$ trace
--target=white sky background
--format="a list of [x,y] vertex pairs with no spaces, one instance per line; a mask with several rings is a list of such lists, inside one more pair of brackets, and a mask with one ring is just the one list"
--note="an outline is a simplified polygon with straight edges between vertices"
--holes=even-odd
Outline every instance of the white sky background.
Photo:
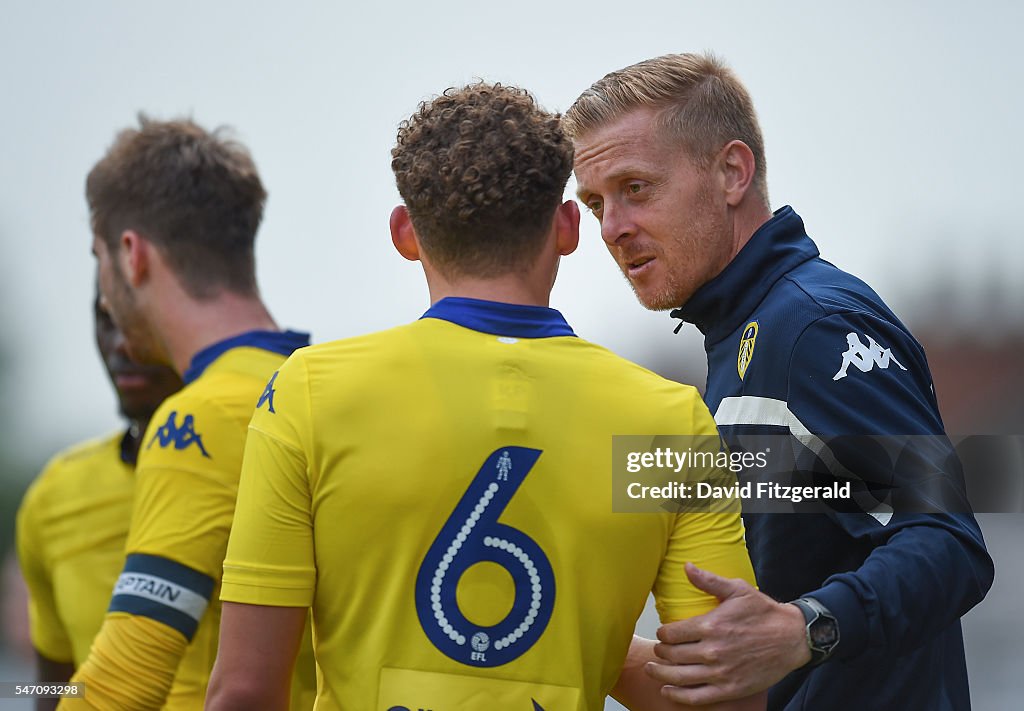
[[[419,267],[400,258],[391,248],[387,219],[398,199],[389,165],[396,126],[423,98],[478,77],[525,86],[552,110],[564,110],[585,87],[608,71],[661,53],[713,49],[735,68],[752,93],[765,133],[772,207],[794,204],[825,257],[871,282],[898,311],[913,317],[938,276],[953,281],[964,319],[984,307],[986,323],[1004,323],[1021,310],[1024,255],[1014,218],[1022,196],[1022,113],[1024,4],[1010,2],[859,3],[834,10],[821,3],[675,2],[609,3],[330,3],[42,1],[0,0],[0,240],[0,316],[14,376],[3,403],[20,414],[13,437],[41,458],[56,448],[117,426],[114,401],[91,339],[90,302],[94,278],[83,176],[139,109],[161,119],[188,113],[205,125],[231,124],[252,151],[270,195],[257,249],[263,294],[281,325],[312,330],[316,342],[393,326],[417,317],[428,304]],[[595,220],[585,215],[581,248],[564,263],[553,300],[580,334],[645,364],[702,359],[699,334],[672,336],[673,321],[640,309],[602,246]]]

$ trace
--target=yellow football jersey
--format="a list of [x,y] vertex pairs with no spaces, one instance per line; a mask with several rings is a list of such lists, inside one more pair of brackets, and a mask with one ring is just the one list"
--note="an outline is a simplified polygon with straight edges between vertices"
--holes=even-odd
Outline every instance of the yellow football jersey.
[[450,297],[436,303],[420,321],[380,333],[312,347],[294,354],[272,379],[250,426],[235,518],[224,569],[222,600],[252,604],[312,607],[315,648],[321,677],[316,709],[384,711],[474,709],[556,710],[598,709],[617,678],[638,616],[652,589],[666,620],[708,612],[717,602],[689,585],[683,567],[687,559],[723,575],[753,580],[737,509],[725,514],[612,513],[612,436],[634,434],[715,434],[715,425],[695,389],[665,380],[575,336],[557,310]]
[[88,653],[90,645],[102,623],[114,584],[123,565],[125,540],[128,530],[134,484],[133,466],[122,459],[123,432],[75,446],[54,456],[27,491],[17,515],[17,548],[22,571],[28,587],[30,630],[34,647],[50,660],[80,665]]
[[[108,613],[147,617],[180,632],[190,643],[177,669],[167,709],[201,709],[216,653],[221,607],[216,594],[233,513],[247,425],[269,375],[281,364],[288,353],[308,343],[308,335],[291,332],[252,332],[221,342],[197,354],[183,377],[185,387],[164,401],[151,420],[139,451],[134,498],[123,567],[114,587]],[[310,708],[314,675],[310,656],[295,674],[306,684],[305,703],[294,708]],[[103,655],[115,655],[121,651],[103,646]],[[131,660],[124,660],[123,668],[131,668]],[[104,634],[102,630],[95,646],[99,646]]]

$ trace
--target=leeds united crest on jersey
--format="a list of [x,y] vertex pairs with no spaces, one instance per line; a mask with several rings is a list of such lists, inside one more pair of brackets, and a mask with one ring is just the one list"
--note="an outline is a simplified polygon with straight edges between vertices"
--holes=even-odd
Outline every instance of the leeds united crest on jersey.
[[740,343],[737,360],[737,371],[741,381],[753,357],[756,339],[758,332],[758,323],[754,321],[747,324],[743,332]]

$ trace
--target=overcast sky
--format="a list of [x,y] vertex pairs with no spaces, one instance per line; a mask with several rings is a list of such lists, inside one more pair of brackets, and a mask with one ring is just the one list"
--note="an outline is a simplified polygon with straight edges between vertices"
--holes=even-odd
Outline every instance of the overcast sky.
[[[5,406],[19,408],[16,437],[40,453],[116,427],[115,405],[91,341],[90,305],[93,271],[83,176],[140,109],[160,119],[188,113],[204,125],[230,124],[252,151],[271,195],[258,244],[259,273],[265,298],[281,325],[311,330],[317,342],[388,327],[416,318],[428,305],[420,270],[393,253],[387,227],[389,211],[399,200],[388,163],[397,125],[424,97],[480,77],[529,87],[547,108],[563,111],[584,88],[608,71],[661,53],[710,49],[724,57],[748,85],[764,126],[772,207],[793,204],[827,259],[867,279],[900,311],[916,312],[935,292],[930,279],[976,295],[959,301],[965,313],[984,306],[990,319],[1013,319],[1020,308],[1024,258],[1015,217],[1022,197],[1020,124],[1024,62],[1020,41],[1024,4],[1009,2],[856,3],[829,10],[823,3],[693,2],[593,3],[343,3],[2,1],[0,35],[0,237],[6,258],[0,262],[0,309],[15,391],[5,395]],[[564,262],[553,302],[582,335],[647,364],[676,359],[702,360],[699,335],[672,336],[669,318],[640,309],[600,243],[595,221],[586,215],[581,249]],[[1010,287],[981,289],[994,275]]]

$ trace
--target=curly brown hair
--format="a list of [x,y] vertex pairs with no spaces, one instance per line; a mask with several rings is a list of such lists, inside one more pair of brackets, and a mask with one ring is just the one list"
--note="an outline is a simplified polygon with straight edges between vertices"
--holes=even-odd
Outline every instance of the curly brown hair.
[[114,249],[120,234],[127,229],[135,229],[156,245],[190,296],[206,299],[224,290],[246,295],[256,294],[254,243],[267,195],[249,152],[242,144],[230,139],[223,128],[210,132],[188,119],[158,121],[139,114],[139,127],[121,130],[107,153],[91,170],[86,181],[86,195],[90,210],[93,232]]
[[408,210],[421,245],[434,266],[445,275],[492,277],[531,264],[539,254],[572,168],[573,146],[560,127],[560,116],[544,111],[524,88],[481,82],[458,88],[450,88],[431,101],[421,103],[417,112],[400,124],[391,162],[398,188]]

